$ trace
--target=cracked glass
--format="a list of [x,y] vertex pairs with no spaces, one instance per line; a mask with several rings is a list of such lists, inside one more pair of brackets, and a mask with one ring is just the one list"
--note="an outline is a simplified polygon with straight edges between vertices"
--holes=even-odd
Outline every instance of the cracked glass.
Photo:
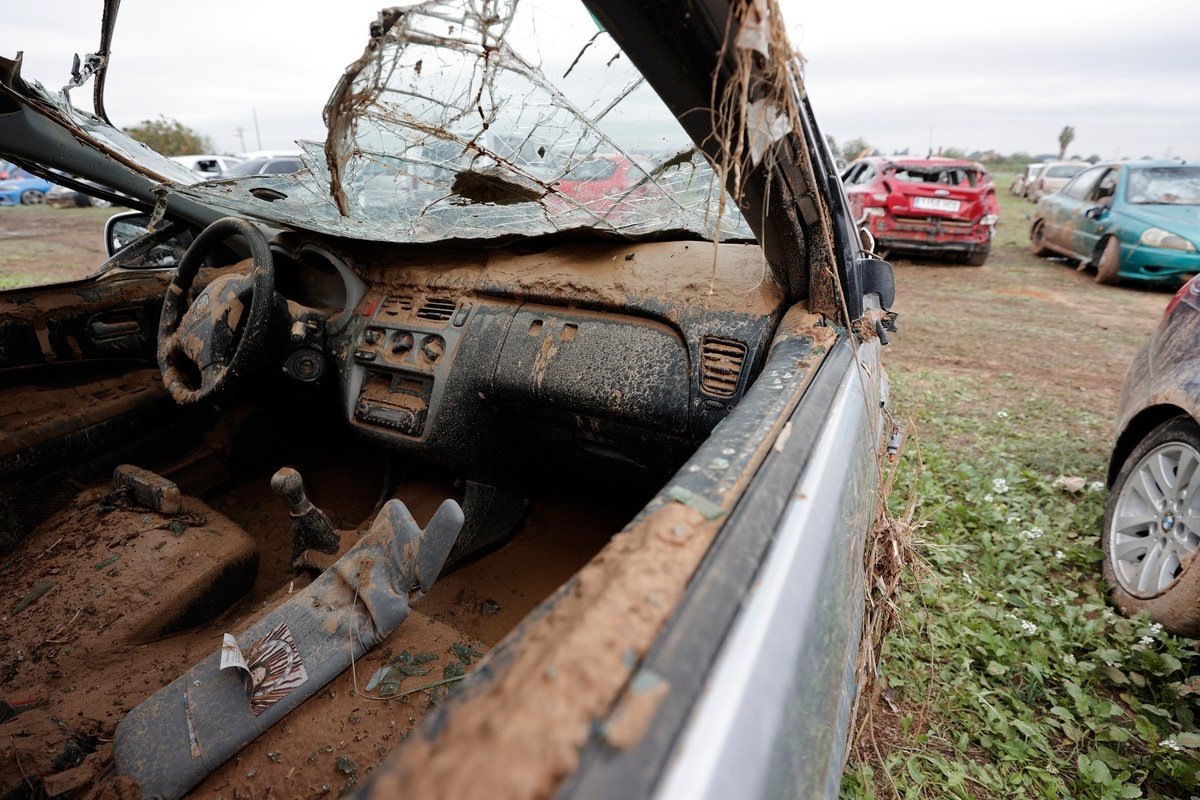
[[364,54],[345,71],[324,111],[329,134],[326,143],[301,142],[304,166],[298,173],[170,186],[173,193],[271,223],[360,239],[413,243],[458,239],[493,239],[586,229],[635,238],[673,232],[720,240],[753,240],[752,232],[681,126],[611,38],[579,3],[459,0],[383,10],[374,24]]

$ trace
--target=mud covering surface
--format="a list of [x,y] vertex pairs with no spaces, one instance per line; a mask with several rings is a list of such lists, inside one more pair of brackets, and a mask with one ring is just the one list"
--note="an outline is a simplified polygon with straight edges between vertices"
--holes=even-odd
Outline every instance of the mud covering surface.
[[489,689],[463,701],[445,721],[439,740],[454,739],[455,747],[441,749],[425,738],[413,739],[372,786],[371,798],[416,797],[548,798],[578,762],[578,751],[590,733],[590,721],[603,715],[640,654],[646,650],[683,591],[720,525],[682,503],[668,503],[615,537],[581,572],[568,593],[543,617],[530,626],[513,662]]
[[[412,729],[516,623],[588,561],[636,511],[637,503],[606,503],[557,495],[533,499],[528,523],[514,541],[440,578],[403,624],[382,643],[200,784],[189,797],[314,797],[350,789],[407,737]],[[127,782],[112,775],[110,738],[125,712],[220,647],[222,633],[242,631],[308,582],[287,572],[289,527],[286,509],[271,493],[265,476],[226,491],[202,508],[209,519],[225,518],[213,508],[228,510],[231,529],[247,531],[262,552],[259,574],[247,599],[212,622],[173,636],[137,643],[111,636],[94,638],[95,628],[105,622],[112,582],[124,575],[137,586],[127,543],[111,551],[123,557],[105,566],[79,543],[93,537],[107,548],[91,519],[80,516],[67,526],[75,538],[45,524],[18,551],[38,567],[10,566],[0,577],[15,583],[14,604],[41,580],[75,581],[54,586],[15,617],[7,607],[2,618],[8,640],[0,646],[0,698],[27,710],[13,719],[35,723],[34,710],[62,723],[37,722],[57,743],[75,737],[98,749],[90,755],[83,749],[74,763],[51,769],[52,780],[85,787],[85,796],[129,797]],[[324,471],[305,471],[312,500],[327,509],[341,532],[343,552],[368,524],[378,484],[361,480],[360,470],[332,459]],[[441,501],[456,494],[450,483],[411,481],[396,491],[422,526]],[[392,673],[392,697],[379,699],[380,686],[367,693],[364,687],[381,665],[401,661],[408,669]],[[0,748],[0,774],[22,774]],[[147,557],[160,556],[172,543],[149,548]],[[98,610],[71,618],[82,603]],[[169,528],[141,535],[175,537]],[[204,540],[217,539],[197,528]],[[450,678],[446,684],[418,689]]]
[[112,376],[82,380],[68,372],[47,373],[38,381],[0,390],[0,459],[27,448],[80,430],[166,398],[158,370],[143,368]]
[[[507,251],[450,251],[443,249],[398,265],[393,259],[384,265],[368,267],[363,272],[372,286],[419,286],[429,290],[474,291],[515,296],[529,300],[556,303],[569,296],[576,303],[620,308],[632,302],[669,309],[690,307],[738,313],[766,314],[779,307],[784,293],[767,266],[758,245],[675,241],[618,245],[570,244],[531,254]],[[370,255],[373,250],[362,248],[365,263],[381,263]]]

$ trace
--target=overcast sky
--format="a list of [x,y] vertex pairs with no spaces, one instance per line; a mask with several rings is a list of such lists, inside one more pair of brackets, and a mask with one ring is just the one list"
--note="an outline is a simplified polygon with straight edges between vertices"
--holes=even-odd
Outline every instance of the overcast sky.
[[[1078,134],[1070,152],[1106,158],[1149,155],[1200,158],[1200,50],[1193,41],[1200,30],[1200,4],[1186,0],[1145,0],[1137,5],[1059,3],[1027,0],[998,4],[928,1],[918,5],[870,0],[857,4],[780,0],[792,41],[808,59],[807,84],[820,126],[840,142],[860,136],[887,152],[908,147],[915,153],[945,145],[970,150],[1053,152],[1062,126],[1072,124]],[[123,0],[107,91],[109,116],[120,126],[165,113],[212,137],[220,151],[290,147],[296,138],[324,139],[321,110],[341,71],[361,53],[368,24],[386,0],[213,1],[204,3]],[[6,8],[0,49],[6,57],[25,50],[25,74],[57,90],[67,79],[72,55],[97,49],[100,0],[9,3]],[[538,37],[546,49],[555,47],[551,23]]]

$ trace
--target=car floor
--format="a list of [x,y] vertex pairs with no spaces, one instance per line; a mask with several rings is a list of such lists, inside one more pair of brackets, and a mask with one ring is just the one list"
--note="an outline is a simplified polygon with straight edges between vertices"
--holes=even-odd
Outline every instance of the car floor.
[[[309,582],[289,570],[290,520],[285,505],[268,487],[271,468],[185,504],[186,530],[135,507],[105,511],[105,488],[84,492],[72,507],[41,524],[0,566],[13,606],[4,610],[5,639],[0,645],[0,697],[22,713],[0,726],[14,728],[7,747],[31,774],[51,774],[56,767],[39,762],[34,753],[97,749],[68,779],[85,786],[111,766],[111,739],[124,713],[215,650],[226,632],[239,633]],[[506,633],[589,560],[637,512],[645,498],[589,492],[569,487],[551,487],[531,501],[526,523],[512,541],[444,573],[400,627],[346,671],[204,780],[190,797],[314,797],[358,782],[400,742],[447,691],[455,691],[453,677],[471,669]],[[382,454],[356,444],[322,444],[292,462],[303,473],[310,499],[328,513],[343,538],[343,552],[369,525],[387,475]],[[156,623],[155,604],[186,590],[187,580],[218,562],[235,562],[257,546],[258,570],[249,594],[211,622],[163,638],[144,638]],[[454,482],[430,469],[428,476],[407,476],[391,494],[405,503],[422,526],[444,498],[457,496]],[[364,688],[376,669],[406,651],[423,662],[385,698]],[[0,795],[13,788],[0,780]]]

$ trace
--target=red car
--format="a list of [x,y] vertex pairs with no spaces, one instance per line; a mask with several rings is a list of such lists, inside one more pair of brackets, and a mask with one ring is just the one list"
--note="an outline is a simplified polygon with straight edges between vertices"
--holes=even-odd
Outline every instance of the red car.
[[945,158],[900,158],[868,157],[853,163],[842,176],[854,218],[872,233],[881,251],[896,251],[943,255],[973,266],[983,265],[989,253],[999,207],[993,180],[981,163]]
[[573,166],[555,186],[559,192],[578,201],[584,205],[591,205],[599,202],[616,201],[645,175],[629,158],[615,154],[597,154]]

